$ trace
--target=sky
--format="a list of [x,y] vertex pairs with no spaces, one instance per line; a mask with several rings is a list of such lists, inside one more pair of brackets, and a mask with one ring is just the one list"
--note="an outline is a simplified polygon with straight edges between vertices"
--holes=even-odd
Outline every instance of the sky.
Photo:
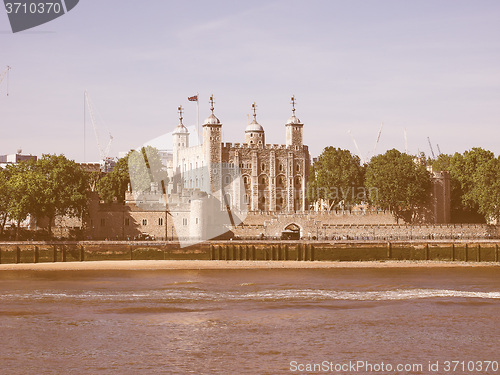
[[21,148],[24,154],[62,154],[79,162],[99,161],[97,143],[84,101],[84,92],[88,91],[103,150],[112,134],[111,156],[131,149],[171,131],[179,123],[177,109],[180,104],[185,108],[184,124],[196,125],[196,104],[186,99],[199,92],[200,122],[209,115],[209,95],[214,94],[216,115],[223,124],[224,142],[242,142],[252,102],[257,103],[257,120],[266,130],[266,143],[285,143],[285,124],[291,113],[290,96],[296,95],[296,115],[304,124],[304,141],[313,157],[318,156],[327,145],[348,149],[366,161],[370,156],[394,148],[414,154],[424,152],[430,155],[429,136],[435,152],[454,153],[481,146],[500,155],[500,1],[424,0],[326,1],[165,1],[81,0],[73,10],[51,22],[23,32],[12,34],[5,9],[0,9],[0,71],[11,65],[7,97],[7,81],[0,83],[0,154],[10,154]]

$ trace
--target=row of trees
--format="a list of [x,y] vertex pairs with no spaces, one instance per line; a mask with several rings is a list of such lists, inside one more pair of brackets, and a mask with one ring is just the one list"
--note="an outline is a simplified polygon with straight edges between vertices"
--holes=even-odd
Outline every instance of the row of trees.
[[414,157],[400,152],[394,149],[388,151],[384,154],[373,157],[368,164],[361,165],[360,158],[349,151],[328,146],[313,165],[308,189],[309,201],[315,201],[322,200],[329,208],[336,207],[346,208],[361,203],[369,203],[380,208],[390,210],[398,220],[402,219],[408,222],[416,221],[420,208],[426,204],[431,186],[431,177],[425,166],[420,163],[415,163]]
[[[308,189],[309,201],[321,201],[329,207],[347,207],[364,202],[377,207],[390,210],[396,218],[411,222],[418,220],[420,213],[430,197],[431,177],[426,165],[432,165],[434,171],[448,171],[450,175],[452,220],[466,222],[481,220],[500,219],[500,158],[496,158],[492,152],[479,148],[452,155],[442,154],[435,160],[412,156],[393,149],[372,158],[369,163],[362,165],[359,157],[347,151],[327,146],[312,167]],[[108,203],[116,200],[123,202],[125,193],[132,178],[137,188],[146,190],[151,181],[166,179],[157,150],[149,147],[140,152],[132,151],[124,158],[120,159],[112,172],[104,176],[99,173],[87,173],[74,162],[61,155],[44,155],[36,161],[31,160],[0,169],[0,234],[3,234],[7,219],[12,220],[18,228],[29,215],[37,221],[47,219],[48,231],[51,236],[53,219],[57,216],[81,216],[86,212],[91,191],[97,191],[101,199]]]
[[312,167],[308,193],[310,201],[322,200],[329,207],[347,207],[364,202],[377,207],[390,210],[398,220],[402,219],[407,222],[415,222],[430,198],[431,174],[426,167],[431,165],[434,171],[446,171],[450,173],[452,221],[459,222],[474,222],[500,218],[500,158],[496,158],[492,152],[479,148],[452,155],[441,154],[436,160],[427,159],[423,156],[412,156],[393,149],[374,157],[366,164],[362,165],[359,157],[350,153],[350,151],[327,146]]
[[158,179],[163,177],[162,166],[158,151],[154,148],[148,146],[140,152],[132,151],[125,157],[120,159],[111,173],[104,175],[99,172],[86,172],[78,164],[62,155],[44,155],[36,161],[32,159],[21,163],[8,165],[5,169],[0,168],[0,235],[4,234],[7,219],[16,224],[16,237],[19,231],[20,225],[29,216],[38,223],[46,219],[48,235],[51,236],[53,220],[57,216],[81,217],[87,212],[89,199],[92,192],[98,192],[100,199],[108,203],[116,201],[122,203],[132,174],[136,189],[145,190],[150,186],[152,174]]
[[41,159],[27,161],[17,164],[9,165],[4,169],[0,169],[0,233],[3,234],[7,220],[9,219],[16,223],[17,230],[20,225],[29,215],[37,221],[47,218],[49,235],[51,235],[53,219],[58,215],[77,216],[83,215],[87,206],[91,176],[85,172],[73,161],[69,160],[62,155],[43,155]]

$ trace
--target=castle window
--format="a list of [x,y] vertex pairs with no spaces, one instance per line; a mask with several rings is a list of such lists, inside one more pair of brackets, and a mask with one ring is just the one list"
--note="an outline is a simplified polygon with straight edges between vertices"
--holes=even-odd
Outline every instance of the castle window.
[[158,221],[158,225],[162,226],[163,224],[163,218],[159,218]]
[[264,177],[262,177],[261,183],[264,184],[266,184],[266,178]]
[[296,171],[299,172],[300,171],[300,167],[298,163],[296,166]]
[[142,221],[142,225],[145,226],[146,226],[148,222],[147,219],[143,219]]
[[248,204],[248,194],[244,194],[243,198],[243,202],[246,204]]
[[283,166],[280,162],[279,167],[280,168],[278,168],[281,173],[283,170]]
[[253,137],[253,133],[250,133],[250,137],[254,138]]
[[243,179],[244,184],[248,184],[248,177],[246,176],[244,176]]
[[195,221],[196,224],[200,223],[199,222],[199,218],[196,218]]
[[261,166],[261,170],[264,171],[265,171],[265,163],[262,163]]
[[183,225],[186,226],[188,225],[188,219],[187,218],[183,218]]
[[225,183],[228,184],[230,183],[230,176],[225,176]]
[[127,227],[128,226],[130,225],[130,219],[129,218],[125,218],[124,223]]
[[224,196],[224,203],[226,206],[230,206],[231,204],[231,195],[228,193],[227,192]]

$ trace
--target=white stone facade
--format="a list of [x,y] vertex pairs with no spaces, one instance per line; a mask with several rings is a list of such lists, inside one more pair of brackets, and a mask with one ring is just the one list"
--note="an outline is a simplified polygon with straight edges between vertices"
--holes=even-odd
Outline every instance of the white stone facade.
[[223,209],[225,205],[254,212],[303,212],[307,210],[306,186],[309,173],[310,158],[307,146],[303,145],[303,125],[295,115],[295,107],[292,115],[285,124],[286,144],[265,144],[265,133],[263,127],[257,123],[255,111],[253,122],[246,126],[243,143],[224,143],[221,137],[223,125],[215,115],[212,101],[211,115],[203,123],[203,145],[189,147],[189,133],[182,123],[182,111],[180,123],[173,133],[173,163],[168,175],[173,177],[169,184],[168,193],[181,194],[186,190],[198,189],[212,195],[220,201]]

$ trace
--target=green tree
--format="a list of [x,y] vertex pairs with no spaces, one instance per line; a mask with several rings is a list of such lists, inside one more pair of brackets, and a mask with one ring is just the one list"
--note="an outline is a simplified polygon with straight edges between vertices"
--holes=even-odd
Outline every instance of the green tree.
[[97,190],[101,199],[108,203],[112,203],[115,197],[119,203],[123,203],[125,198],[125,193],[130,182],[128,163],[128,159],[131,152],[124,157],[118,160],[118,161],[114,167],[112,172],[108,173],[97,182]]
[[127,155],[119,160],[112,171],[100,179],[97,185],[97,190],[101,199],[108,203],[114,202],[115,197],[118,203],[123,203],[125,198],[125,193],[130,183],[133,190],[139,192],[146,192],[150,191],[152,181],[156,182],[160,185],[162,180],[166,179],[166,173],[157,149],[151,146],[147,146],[142,148],[140,152],[132,149]]
[[9,192],[8,213],[8,217],[16,223],[16,240],[18,236],[20,224],[28,217],[35,204],[35,198],[38,193],[39,184],[43,182],[38,180],[35,170],[35,163],[32,159],[15,165],[8,165],[5,170],[5,174],[7,179],[7,188]]
[[33,175],[29,178],[28,185],[30,198],[34,203],[29,212],[38,220],[44,218],[48,218],[48,231],[50,237],[52,234],[52,222],[56,216],[81,216],[85,211],[87,207],[88,195],[88,175],[73,161],[68,159],[62,155],[43,155],[35,164],[33,171]]
[[7,174],[4,169],[0,168],[0,234],[3,234],[6,222],[8,218],[9,212],[9,206],[11,198],[11,191],[10,186],[7,179]]
[[435,159],[430,159],[430,164],[432,165],[433,171],[437,172],[444,171],[450,171],[450,170],[452,155],[446,154],[441,154]]
[[474,185],[470,194],[474,197],[474,202],[477,204],[479,212],[484,215],[486,220],[493,219],[500,223],[500,158],[494,158],[479,165],[474,175]]
[[429,196],[431,184],[430,174],[426,169],[425,165],[414,162],[414,157],[400,152],[396,149],[392,149],[381,155],[378,155],[372,158],[367,166],[366,173],[366,186],[368,189],[371,202],[375,205],[382,208],[390,210],[397,220],[402,219],[406,222],[413,222],[417,219],[419,210],[427,203]]
[[472,150],[463,152],[463,154],[455,153],[450,162],[450,168],[449,170],[452,178],[459,182],[460,190],[458,192],[462,203],[464,207],[474,210],[478,209],[477,202],[476,204],[473,190],[474,184],[474,176],[478,168],[482,165],[493,159],[494,159],[494,154],[490,151],[485,150],[481,148],[473,148]]
[[308,186],[309,200],[314,202],[322,198],[327,204],[329,209],[337,205],[341,204],[346,207],[359,202],[366,198],[364,186],[364,171],[358,156],[352,155],[350,151],[332,147],[326,147],[318,159],[313,165],[311,169],[311,179]]
[[150,145],[142,148],[140,152],[134,150],[129,153],[128,164],[130,178],[132,190],[136,192],[149,192],[151,187],[151,183],[156,183],[160,185],[162,180],[165,180],[166,174],[158,150]]

